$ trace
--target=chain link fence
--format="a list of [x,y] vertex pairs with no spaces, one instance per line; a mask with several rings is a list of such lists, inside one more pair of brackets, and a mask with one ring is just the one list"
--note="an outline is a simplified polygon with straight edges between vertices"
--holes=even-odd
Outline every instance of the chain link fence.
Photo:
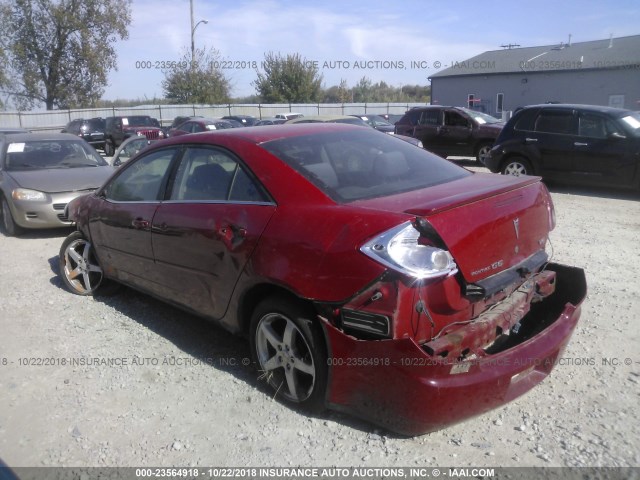
[[147,105],[132,107],[119,107],[88,109],[61,110],[30,112],[0,112],[0,127],[19,127],[35,131],[40,130],[60,130],[71,120],[83,118],[135,115],[148,115],[159,120],[162,126],[169,126],[176,116],[200,116],[216,118],[228,115],[252,115],[261,119],[272,117],[279,113],[294,112],[306,115],[317,115],[330,114],[334,115],[367,114],[402,114],[411,107],[424,105],[424,103],[365,103],[319,104],[236,104],[214,105]]

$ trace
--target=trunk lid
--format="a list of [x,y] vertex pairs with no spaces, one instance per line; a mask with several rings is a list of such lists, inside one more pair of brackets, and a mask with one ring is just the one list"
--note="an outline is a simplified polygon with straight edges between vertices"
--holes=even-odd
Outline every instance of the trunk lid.
[[476,174],[456,181],[423,190],[362,202],[364,206],[399,211],[427,219],[445,243],[467,282],[473,283],[515,266],[544,249],[551,227],[551,198],[539,177],[515,177],[489,174]]

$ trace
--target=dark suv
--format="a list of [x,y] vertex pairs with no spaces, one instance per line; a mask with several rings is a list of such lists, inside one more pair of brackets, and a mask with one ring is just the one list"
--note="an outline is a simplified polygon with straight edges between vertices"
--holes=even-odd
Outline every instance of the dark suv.
[[526,107],[518,111],[507,123],[486,160],[486,165],[492,172],[515,175],[539,175],[549,180],[572,183],[638,188],[640,184],[640,113],[622,109],[598,106],[563,104],[546,104]]
[[430,106],[411,108],[395,125],[395,133],[414,137],[422,141],[424,148],[443,157],[456,155],[461,156],[475,156],[478,162],[483,163],[485,158],[499,134],[504,124],[499,120],[489,115],[462,107]]
[[157,120],[148,116],[138,115],[136,116],[121,116],[107,117],[106,121],[105,136],[105,144],[104,148],[106,156],[113,156],[116,148],[122,144],[124,140],[132,136],[144,136],[149,140],[156,140],[166,138],[165,132],[160,128]]
[[61,131],[61,133],[69,133],[77,136],[85,140],[95,148],[104,148],[105,138],[105,119],[96,117],[97,118],[85,119],[76,119],[69,122]]

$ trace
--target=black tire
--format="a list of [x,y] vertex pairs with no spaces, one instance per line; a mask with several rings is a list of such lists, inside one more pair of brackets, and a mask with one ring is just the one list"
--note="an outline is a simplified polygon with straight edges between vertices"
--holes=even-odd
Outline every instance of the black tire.
[[85,296],[94,295],[100,290],[100,293],[106,293],[106,284],[113,285],[113,282],[108,282],[104,279],[102,269],[97,260],[93,246],[84,236],[81,232],[77,231],[71,234],[64,240],[59,253],[59,272],[65,285],[72,293]]
[[524,175],[534,175],[533,167],[529,161],[523,157],[516,156],[508,158],[502,165],[501,173],[505,175],[521,176]]
[[485,159],[489,152],[493,146],[493,142],[483,142],[478,145],[476,149],[476,162],[484,167],[486,163]]
[[253,313],[250,326],[250,339],[252,355],[260,373],[260,378],[266,380],[275,391],[278,398],[282,398],[291,403],[297,404],[309,411],[319,412],[325,409],[325,401],[328,373],[326,348],[322,331],[318,323],[313,320],[314,316],[313,311],[301,302],[292,300],[282,296],[275,296],[264,300],[258,304]]
[[24,229],[17,224],[16,223],[12,215],[8,201],[2,196],[1,202],[2,216],[2,222],[3,230],[6,236],[18,236],[24,233]]
[[105,141],[104,148],[105,155],[108,157],[112,157],[113,156],[115,152],[115,148],[112,140],[109,139]]

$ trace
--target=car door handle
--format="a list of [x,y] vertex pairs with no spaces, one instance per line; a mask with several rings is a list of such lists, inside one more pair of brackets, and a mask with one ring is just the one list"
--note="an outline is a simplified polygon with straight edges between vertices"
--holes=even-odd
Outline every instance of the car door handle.
[[574,142],[574,146],[588,146],[588,143],[578,142]]
[[538,142],[538,139],[536,138],[531,138],[527,137],[526,139],[525,137],[525,143],[533,143]]
[[132,221],[132,226],[137,229],[148,229],[150,226],[150,222],[139,217]]

